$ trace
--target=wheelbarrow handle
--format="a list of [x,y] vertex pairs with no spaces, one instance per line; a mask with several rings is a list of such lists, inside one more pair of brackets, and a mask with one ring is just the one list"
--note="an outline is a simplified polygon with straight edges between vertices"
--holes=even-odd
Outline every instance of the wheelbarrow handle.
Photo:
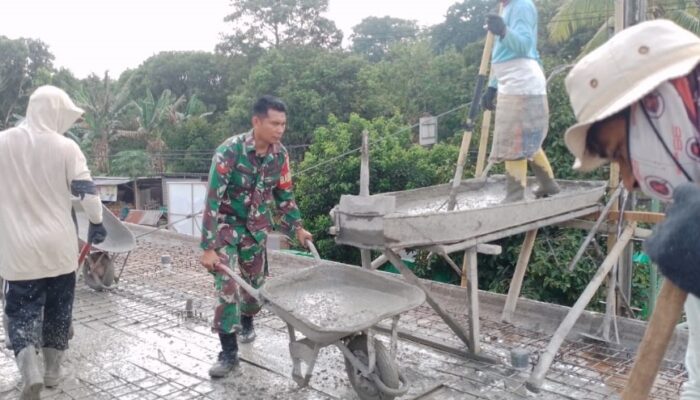
[[84,262],[88,254],[90,253],[91,249],[91,244],[89,243],[85,243],[82,248],[79,254],[78,262],[78,266],[81,266]]
[[307,240],[306,243],[307,248],[309,249],[316,260],[321,260],[321,258],[315,246],[311,240]]
[[214,266],[214,270],[219,273],[226,275],[233,279],[240,287],[257,300],[260,301],[262,300],[259,290],[254,288],[249,284],[240,276],[223,263],[216,263]]

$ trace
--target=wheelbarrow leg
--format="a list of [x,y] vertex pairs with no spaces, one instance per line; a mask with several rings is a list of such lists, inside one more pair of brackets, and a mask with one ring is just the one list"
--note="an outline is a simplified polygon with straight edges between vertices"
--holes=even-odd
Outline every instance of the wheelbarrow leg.
[[[319,351],[322,346],[306,338],[300,340],[296,340],[296,336],[295,329],[289,324],[287,324],[290,340],[289,348],[293,364],[292,377],[299,387],[306,387],[308,384],[318,356]],[[306,364],[306,370],[302,372],[302,362]]]

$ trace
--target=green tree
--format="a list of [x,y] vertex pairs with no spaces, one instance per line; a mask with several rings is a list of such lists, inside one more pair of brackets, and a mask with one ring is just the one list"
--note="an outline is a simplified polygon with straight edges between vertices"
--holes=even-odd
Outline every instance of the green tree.
[[[555,14],[547,24],[550,40],[555,44],[564,43],[568,41],[578,32],[589,30],[595,30],[595,35],[580,49],[584,54],[595,48],[606,41],[614,33],[614,18],[615,2],[611,0],[565,0],[556,10]],[[669,3],[654,1],[648,3],[646,19],[664,18],[672,20],[689,30],[700,35],[700,7],[696,2],[688,0],[675,0]]]
[[172,172],[191,172],[208,173],[214,149],[230,135],[218,124],[211,124],[205,117],[195,116],[185,120],[165,133],[164,137],[168,147],[168,170]]
[[352,43],[351,47],[353,51],[364,55],[370,60],[374,62],[381,60],[384,56],[392,44],[414,40],[420,31],[416,21],[396,18],[386,16],[384,17],[366,17],[357,25],[353,26],[353,33],[350,37]]
[[333,114],[345,120],[353,112],[362,112],[368,92],[365,82],[359,79],[359,74],[368,62],[359,56],[337,51],[330,51],[307,46],[305,47],[288,47],[270,51],[262,57],[253,69],[244,86],[229,98],[229,109],[227,114],[232,132],[242,132],[250,129],[251,107],[256,98],[265,94],[272,94],[280,97],[287,103],[289,110],[287,132],[284,140],[287,145],[302,145],[311,143],[313,130],[326,123],[328,115]]
[[234,11],[225,17],[223,21],[230,22],[233,26],[233,32],[223,36],[223,40],[217,46],[217,51],[227,54],[237,54],[254,55],[259,54],[261,49],[270,48],[278,48],[288,45],[308,45],[324,48],[338,48],[342,41],[342,33],[336,26],[334,22],[321,15],[328,10],[328,0],[232,0],[231,5]]
[[112,168],[111,173],[115,176],[126,176],[133,179],[142,176],[150,174],[150,157],[144,150],[125,150],[117,153],[112,160]]
[[[208,108],[218,112],[224,112],[226,108],[227,95],[232,91],[231,80],[233,75],[247,74],[249,68],[243,68],[239,60],[216,54],[204,52],[186,51],[182,52],[162,52],[147,59],[138,68],[123,74],[120,80],[130,79],[130,91],[134,97],[146,97],[149,89],[155,97],[160,97],[165,90],[169,90],[176,97],[184,96],[189,99],[196,96],[206,104]],[[243,81],[242,76],[233,81]]]
[[[445,182],[452,173],[458,150],[456,146],[438,144],[429,150],[413,144],[411,138],[411,130],[406,127],[399,115],[389,119],[379,118],[370,121],[353,114],[346,123],[335,117],[330,117],[327,126],[315,129],[315,140],[306,153],[303,161],[293,170],[298,203],[307,228],[313,233],[318,249],[324,257],[343,262],[359,263],[359,252],[354,248],[335,245],[334,239],[326,233],[332,223],[328,212],[338,203],[341,194],[359,194],[359,177],[360,165],[359,152],[354,152],[343,157],[339,156],[359,147],[361,143],[361,132],[366,129],[370,134],[370,190],[371,194],[422,187]],[[334,159],[332,163],[322,163]]]
[[96,171],[102,173],[109,173],[110,169],[109,161],[110,149],[110,143],[119,128],[124,126],[123,118],[126,106],[130,103],[128,84],[118,85],[110,78],[106,71],[103,80],[93,74],[85,79],[81,88],[75,95],[76,103],[85,110],[84,121],[86,128],[82,144],[90,146]]
[[35,88],[40,85],[46,83],[47,78],[53,70],[53,63],[54,56],[50,53],[47,45],[39,40],[22,38],[16,39],[10,39],[4,36],[0,36],[0,85],[0,129],[4,129],[14,124],[17,118],[25,113],[29,97]]
[[433,49],[438,52],[442,52],[450,49],[463,50],[468,44],[482,40],[486,37],[486,32],[483,26],[485,21],[486,14],[495,9],[495,2],[486,0],[465,0],[449,7],[446,14],[445,21],[431,27],[431,40]]
[[165,172],[165,160],[162,153],[166,150],[166,144],[163,138],[163,131],[167,126],[171,126],[177,123],[179,118],[178,108],[185,104],[185,100],[184,96],[176,97],[167,89],[163,91],[157,100],[154,97],[149,88],[145,98],[134,100],[129,104],[137,111],[136,122],[139,127],[135,130],[119,130],[114,138],[124,137],[139,138],[145,138],[147,145],[147,151],[151,158],[151,170],[156,173],[161,173]]
[[[463,55],[454,50],[448,50],[438,56],[433,53],[427,40],[394,45],[383,61],[371,65],[363,69],[360,78],[367,90],[360,110],[364,110],[363,116],[370,118],[374,116],[400,114],[406,117],[408,122],[415,124],[424,113],[436,115],[471,101],[471,87],[479,65],[467,69]],[[456,112],[440,120],[438,130],[441,138],[450,137],[459,130],[463,119]]]

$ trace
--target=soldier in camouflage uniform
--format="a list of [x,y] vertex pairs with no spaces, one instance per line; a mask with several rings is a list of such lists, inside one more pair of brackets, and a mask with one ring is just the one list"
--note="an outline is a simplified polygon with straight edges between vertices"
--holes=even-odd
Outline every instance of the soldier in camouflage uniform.
[[222,348],[217,361],[208,373],[213,377],[223,377],[237,364],[238,332],[243,343],[254,340],[253,317],[260,309],[260,304],[243,290],[240,299],[234,280],[213,271],[214,264],[221,261],[233,269],[239,264],[242,277],[256,289],[264,283],[265,248],[266,240],[273,223],[271,205],[275,206],[280,222],[280,229],[289,236],[295,236],[303,245],[313,237],[302,227],[300,213],[294,199],[288,153],[280,142],[286,126],[286,107],[282,101],[272,96],[264,96],[254,104],[252,120],[253,129],[246,133],[231,137],[218,147],[213,158],[209,178],[209,188],[203,218],[201,247],[204,251],[200,262],[214,275],[218,301],[215,311],[213,331],[219,334]]

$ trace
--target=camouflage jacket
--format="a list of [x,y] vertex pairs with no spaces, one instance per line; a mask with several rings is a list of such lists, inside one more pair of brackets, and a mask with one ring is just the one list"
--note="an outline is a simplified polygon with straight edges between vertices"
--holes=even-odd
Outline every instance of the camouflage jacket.
[[281,231],[292,237],[296,230],[301,227],[301,216],[294,198],[287,150],[280,144],[272,145],[265,156],[260,157],[256,155],[253,133],[249,132],[229,138],[216,149],[209,174],[208,190],[203,217],[201,242],[200,247],[204,249],[216,249],[229,245],[236,245],[242,234],[249,233],[260,243],[264,241],[273,224],[272,212],[270,208],[274,205],[279,216]]

